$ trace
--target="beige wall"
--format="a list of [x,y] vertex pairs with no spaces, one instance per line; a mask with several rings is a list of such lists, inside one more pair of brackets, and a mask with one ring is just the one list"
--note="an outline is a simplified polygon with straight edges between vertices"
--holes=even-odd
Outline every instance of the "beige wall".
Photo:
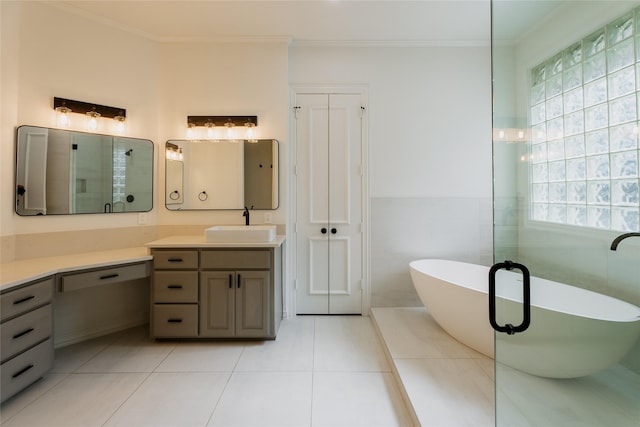
[[[28,218],[15,215],[13,203],[15,128],[24,124],[55,128],[55,116],[52,106],[54,96],[127,108],[127,135],[154,140],[155,147],[154,209],[147,214],[147,227],[162,224],[194,224],[239,223],[242,219],[238,211],[170,212],[164,208],[164,141],[185,138],[186,115],[226,114],[235,115],[250,114],[259,116],[259,137],[280,139],[281,161],[286,162],[288,123],[287,41],[249,44],[235,43],[161,43],[102,24],[45,3],[2,1],[0,5],[2,22],[1,71],[2,114],[0,152],[0,237],[3,261],[13,260],[20,235],[84,230],[139,227],[137,214],[59,216]],[[273,222],[284,223],[286,219],[287,172],[283,170],[280,176],[280,208],[273,213]],[[260,215],[254,215],[255,222],[261,222]]]

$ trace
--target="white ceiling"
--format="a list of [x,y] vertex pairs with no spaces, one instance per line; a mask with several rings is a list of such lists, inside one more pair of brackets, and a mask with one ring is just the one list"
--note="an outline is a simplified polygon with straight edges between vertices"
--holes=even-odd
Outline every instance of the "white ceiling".
[[[327,44],[336,43],[361,44],[488,45],[490,38],[490,4],[489,0],[302,0],[273,1],[269,0],[187,0],[181,1],[159,0],[55,0],[53,4],[75,13],[160,41],[204,41],[288,39],[294,44]],[[519,18],[510,20],[509,33],[501,34],[501,38],[511,38],[527,24],[522,18],[533,20],[543,16],[551,1],[513,0],[500,0],[502,4],[512,3],[516,8],[527,3],[528,11]]]

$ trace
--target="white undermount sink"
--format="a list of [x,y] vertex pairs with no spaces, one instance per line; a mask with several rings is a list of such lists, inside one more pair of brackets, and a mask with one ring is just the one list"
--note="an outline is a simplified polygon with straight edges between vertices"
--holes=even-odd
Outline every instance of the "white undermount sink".
[[270,242],[276,238],[276,225],[222,225],[220,226],[213,226],[205,229],[205,241],[212,243],[217,243],[254,242],[258,243],[263,242]]

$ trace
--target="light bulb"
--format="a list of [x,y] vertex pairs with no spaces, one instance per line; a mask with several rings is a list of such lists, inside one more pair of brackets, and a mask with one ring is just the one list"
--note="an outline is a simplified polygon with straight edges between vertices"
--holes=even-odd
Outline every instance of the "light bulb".
[[249,141],[250,142],[255,142],[256,140],[255,124],[251,122],[248,121],[245,125],[246,129],[246,134],[245,139]]
[[71,109],[68,109],[70,108],[64,106],[60,106],[55,108],[57,118],[56,119],[58,126],[61,127],[67,128],[70,126],[70,122],[69,113],[71,113]]
[[186,133],[186,138],[190,140],[195,139],[195,125],[192,123],[188,123],[188,127]]
[[101,114],[95,111],[90,111],[86,113],[88,117],[87,129],[90,131],[95,132],[98,128],[98,120]]
[[122,115],[122,112],[121,114],[114,117],[115,125],[114,124],[115,132],[119,134],[124,134],[126,129],[126,125],[125,120],[126,122],[126,117]]
[[205,124],[206,129],[206,133],[207,139],[214,139],[215,137],[215,125],[213,122],[209,121]]
[[229,139],[234,139],[235,135],[234,126],[233,122],[229,121],[225,123],[226,128],[226,138]]

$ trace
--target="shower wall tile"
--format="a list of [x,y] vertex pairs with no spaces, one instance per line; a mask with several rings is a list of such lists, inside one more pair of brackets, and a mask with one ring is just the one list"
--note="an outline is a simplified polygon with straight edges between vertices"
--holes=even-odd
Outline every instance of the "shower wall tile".
[[492,233],[492,202],[490,198],[371,198],[371,242],[372,306],[376,307],[407,306],[421,306],[409,275],[409,261],[425,258],[441,258],[490,265],[493,258]]

